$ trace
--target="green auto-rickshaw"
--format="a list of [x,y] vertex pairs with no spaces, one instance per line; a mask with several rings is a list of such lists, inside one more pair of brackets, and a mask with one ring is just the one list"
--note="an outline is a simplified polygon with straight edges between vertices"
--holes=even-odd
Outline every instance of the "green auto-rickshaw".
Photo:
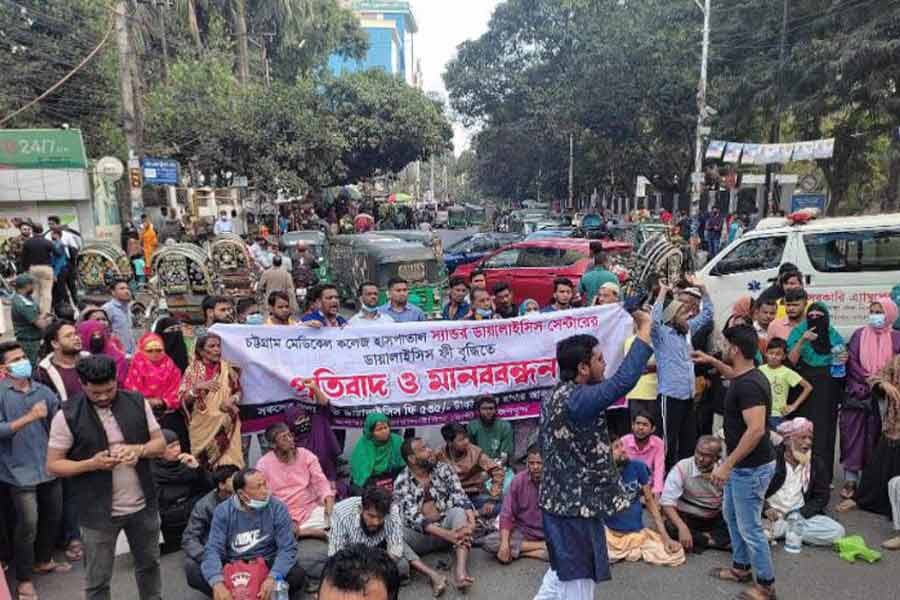
[[466,220],[469,227],[480,227],[486,223],[486,212],[484,207],[472,204],[465,204],[464,206],[466,213]]
[[429,316],[436,316],[440,313],[444,272],[443,262],[436,259],[434,250],[420,243],[406,241],[382,235],[381,232],[356,235],[340,235],[332,238],[330,248],[330,263],[335,278],[334,283],[343,299],[357,299],[359,286],[366,281],[373,281],[378,285],[380,292],[379,304],[387,301],[386,293],[388,282],[392,277],[401,277],[409,282],[409,301],[419,307]]
[[448,208],[448,227],[451,229],[462,229],[467,227],[468,225],[466,218],[466,208],[460,205],[453,205]]

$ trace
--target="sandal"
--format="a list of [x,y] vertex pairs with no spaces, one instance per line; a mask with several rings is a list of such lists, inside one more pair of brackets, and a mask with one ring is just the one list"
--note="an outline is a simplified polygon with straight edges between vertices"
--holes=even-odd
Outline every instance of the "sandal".
[[857,507],[857,503],[852,499],[843,499],[835,508],[835,510],[840,513],[847,512]]
[[752,586],[746,589],[736,596],[735,600],[776,600],[776,595],[774,587],[768,587],[755,583]]
[[65,551],[65,555],[69,562],[77,562],[83,559],[83,543],[77,540],[72,540],[74,541],[70,542]]
[[40,568],[36,567],[33,570],[35,574],[66,573],[72,570],[72,566],[69,562],[58,563],[60,562],[51,561],[48,565]]
[[845,482],[841,489],[840,494],[841,498],[846,499],[851,499],[854,497],[856,489],[856,484],[852,482]]
[[708,571],[708,575],[719,580],[743,584],[752,582],[752,576],[750,572],[744,572],[738,571],[732,567],[726,568],[715,568]]
[[17,589],[15,593],[15,598],[18,600],[40,600],[36,592],[26,593],[28,592],[22,592]]

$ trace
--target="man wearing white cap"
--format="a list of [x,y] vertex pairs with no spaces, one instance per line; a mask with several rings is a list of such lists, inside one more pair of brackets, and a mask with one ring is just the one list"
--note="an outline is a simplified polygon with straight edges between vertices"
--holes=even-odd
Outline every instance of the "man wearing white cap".
[[776,449],[776,465],[774,475],[767,491],[764,514],[771,523],[771,531],[776,539],[785,536],[787,529],[786,516],[793,512],[798,512],[802,520],[801,526],[803,542],[811,545],[828,546],[845,535],[845,529],[840,523],[823,514],[829,500],[830,492],[829,479],[825,461],[812,455],[813,423],[806,418],[798,417],[784,422],[776,429],[785,440]]

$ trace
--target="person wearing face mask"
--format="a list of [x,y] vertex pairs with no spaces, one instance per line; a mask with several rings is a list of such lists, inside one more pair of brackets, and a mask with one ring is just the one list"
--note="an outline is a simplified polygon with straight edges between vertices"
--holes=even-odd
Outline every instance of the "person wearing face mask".
[[802,543],[827,547],[846,534],[842,524],[823,514],[831,496],[825,473],[830,470],[821,459],[814,459],[812,455],[814,431],[812,422],[802,417],[781,422],[777,429],[784,442],[775,448],[776,458],[775,472],[767,490],[764,514],[770,525],[773,539],[779,539],[785,536],[787,529],[786,516],[793,512],[798,512],[802,520]]
[[537,301],[532,299],[527,299],[519,305],[519,309],[518,316],[523,316],[538,313],[540,312],[540,307]]
[[101,321],[91,321],[83,321],[77,328],[78,334],[82,342],[82,348],[92,355],[104,355],[114,360],[116,365],[118,382],[123,385],[128,373],[128,361],[125,355],[113,342],[108,325]]
[[845,482],[841,490],[841,497],[852,498],[861,472],[867,463],[878,437],[881,420],[877,402],[873,400],[870,378],[879,372],[895,355],[900,354],[900,331],[893,330],[892,326],[898,315],[898,307],[889,297],[883,295],[869,305],[868,324],[853,333],[848,343],[847,382],[847,393],[842,403],[839,418],[841,449],[840,459],[844,470]]
[[32,366],[20,344],[11,340],[0,345],[0,360],[7,377],[0,385],[0,482],[8,486],[15,511],[13,564],[17,583],[17,597],[25,599],[37,598],[32,580],[34,574],[71,571],[70,563],[55,563],[52,557],[55,541],[62,518],[62,483],[46,469],[49,424],[60,408],[59,399],[49,388],[32,380]]
[[176,365],[181,373],[185,371],[189,363],[187,349],[182,328],[182,323],[177,319],[170,317],[165,317],[158,320],[154,328],[154,332],[162,338],[164,345],[164,352]]
[[470,313],[464,320],[478,321],[485,320],[499,319],[500,317],[494,313],[493,306],[490,294],[486,289],[478,288],[473,288],[471,293],[472,307]]
[[147,333],[138,341],[138,349],[131,363],[123,388],[138,392],[143,395],[153,410],[154,414],[163,429],[174,431],[184,448],[190,448],[186,422],[178,396],[178,391],[181,383],[182,373],[174,362],[165,352],[163,340],[156,333]]
[[713,303],[701,281],[692,277],[688,282],[691,287],[686,288],[666,303],[670,288],[662,283],[651,314],[653,324],[652,337],[655,353],[662,432],[662,436],[666,443],[666,470],[670,469],[676,462],[693,455],[697,434],[694,403],[695,377],[694,365],[691,361],[691,336],[711,323],[713,319]]
[[194,359],[184,374],[178,394],[179,400],[189,413],[188,425],[191,452],[207,470],[221,465],[232,464],[243,468],[244,460],[241,442],[241,426],[238,407],[241,397],[241,391],[238,373],[221,355],[221,338],[214,334],[207,334],[197,339]]
[[[806,417],[814,424],[815,432],[813,451],[814,456],[823,459],[826,465],[833,466],[837,430],[838,408],[844,397],[844,379],[832,377],[831,368],[836,359],[845,362],[849,359],[846,351],[834,352],[835,348],[844,344],[843,338],[831,324],[827,306],[821,302],[814,302],[807,308],[806,319],[794,328],[787,340],[789,358],[794,365],[796,372],[812,385],[814,391],[809,397],[792,415]],[[829,468],[828,484],[831,484],[833,469]]]
[[209,536],[201,565],[202,574],[213,593],[214,600],[228,600],[232,598],[223,573],[225,565],[237,561],[251,562],[261,558],[269,571],[260,589],[260,599],[267,600],[272,597],[277,577],[288,583],[290,600],[299,600],[305,593],[306,574],[297,563],[297,545],[293,532],[293,523],[287,508],[281,501],[271,496],[264,475],[256,469],[243,469],[232,476],[233,497],[219,504],[214,511]]
[[380,312],[378,304],[379,287],[373,282],[369,281],[362,284],[359,289],[359,305],[361,310],[349,320],[349,325],[384,324],[395,322],[387,313]]

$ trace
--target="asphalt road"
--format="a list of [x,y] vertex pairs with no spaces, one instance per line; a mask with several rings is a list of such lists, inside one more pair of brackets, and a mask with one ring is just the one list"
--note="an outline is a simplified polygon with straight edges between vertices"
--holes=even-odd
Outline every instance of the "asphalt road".
[[[780,544],[773,549],[779,598],[786,600],[824,598],[830,599],[898,598],[900,554],[885,552],[881,561],[871,565],[865,562],[849,564],[830,549],[804,547],[800,555],[786,554]],[[715,581],[706,575],[711,568],[729,564],[729,554],[709,551],[699,556],[690,556],[686,564],[676,568],[653,567],[638,563],[614,565],[613,580],[600,586],[596,597],[641,600],[652,598],[686,600],[732,598],[740,592],[740,586]],[[476,548],[470,561],[471,571],[476,580],[475,587],[464,597],[488,600],[506,599],[525,600],[533,598],[547,565],[533,560],[521,560],[510,566],[502,566],[482,550]],[[68,574],[38,577],[35,583],[43,600],[68,600],[82,597],[83,571],[80,565]],[[892,535],[890,523],[884,518],[864,512],[856,511],[838,516],[850,534],[861,534],[872,548],[878,548],[882,540]],[[182,557],[180,552],[162,558],[164,599],[201,600],[203,596],[188,589],[181,569]],[[117,558],[111,596],[116,600],[138,599],[132,573],[130,555],[124,555]],[[417,600],[431,597],[430,589],[424,577],[418,576],[399,594],[402,600]],[[432,566],[441,561],[449,564],[449,555],[442,553],[425,557]],[[444,598],[463,598],[461,594],[450,589]]]

